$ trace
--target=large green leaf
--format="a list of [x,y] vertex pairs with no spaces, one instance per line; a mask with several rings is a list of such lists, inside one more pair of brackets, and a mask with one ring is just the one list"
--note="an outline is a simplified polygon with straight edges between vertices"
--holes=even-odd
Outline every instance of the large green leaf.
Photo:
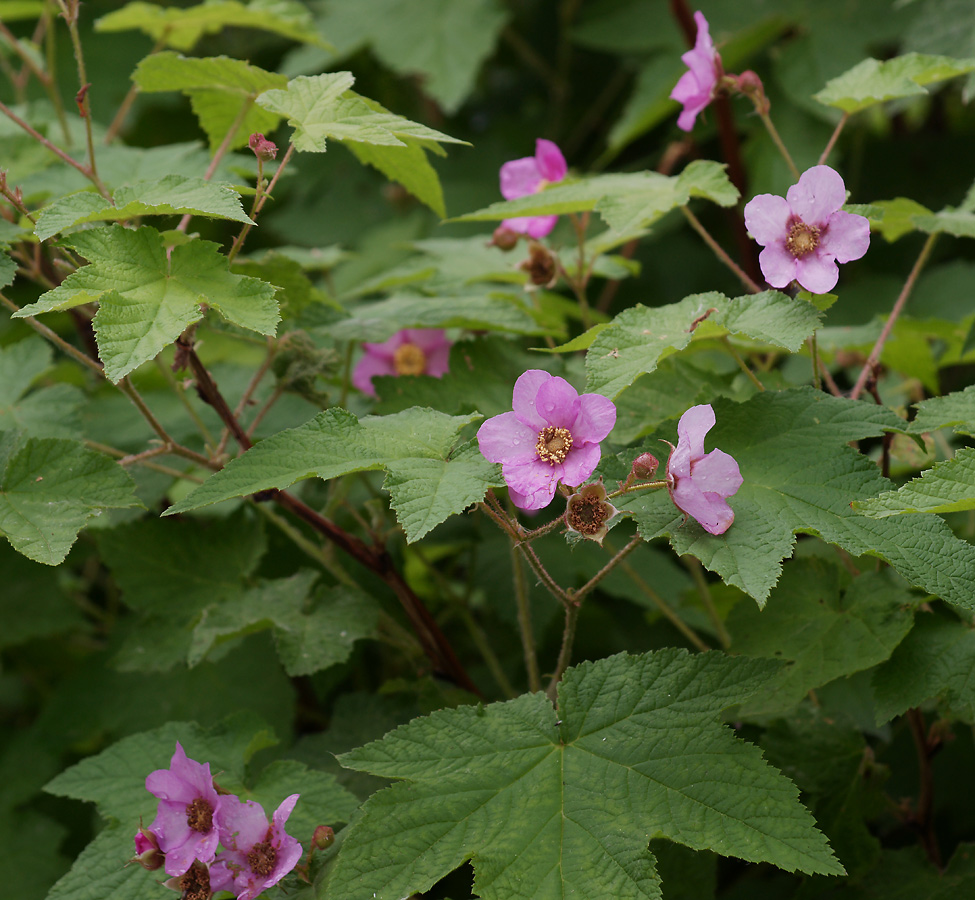
[[513,200],[495,203],[481,210],[458,217],[455,221],[492,221],[522,216],[557,215],[596,210],[614,231],[628,231],[647,227],[675,208],[686,205],[692,197],[701,197],[723,206],[733,206],[739,195],[726,174],[724,165],[708,160],[696,160],[677,176],[665,176],[655,172],[598,175],[585,180],[553,185],[540,192]]
[[306,6],[296,0],[252,0],[247,4],[231,0],[210,0],[190,8],[166,7],[137,0],[98,19],[95,24],[96,31],[113,32],[137,29],[148,35],[155,41],[180,50],[189,50],[205,35],[215,34],[228,27],[254,28],[278,34],[293,40],[323,47],[329,46],[316,31],[312,18]]
[[[586,358],[587,390],[614,397],[645,373],[653,372],[661,358],[685,347],[694,339],[720,337],[727,334],[741,335],[793,351],[815,330],[823,314],[809,303],[776,291],[767,292],[730,299],[717,292],[692,295],[675,304],[651,308],[638,305],[619,314],[609,325],[590,332],[592,339]],[[570,347],[580,348],[580,340]]]
[[951,426],[957,432],[968,435],[975,435],[975,385],[971,385],[963,390],[922,401],[917,406],[917,413],[909,429],[913,433],[921,433]]
[[[854,555],[873,555],[890,563],[907,581],[966,609],[975,608],[970,585],[975,582],[975,547],[957,538],[937,517],[872,519],[853,512],[850,502],[872,497],[890,485],[873,462],[846,445],[850,442],[900,428],[904,422],[891,411],[873,404],[836,398],[808,388],[760,393],[741,405],[718,399],[713,403],[717,424],[707,437],[707,448],[717,447],[736,458],[745,481],[730,503],[735,512],[735,522],[724,535],[711,536],[690,518],[685,522],[665,491],[623,500],[634,515],[645,538],[667,534],[676,553],[694,555],[724,579],[764,603],[781,570],[781,560],[792,553],[795,532],[814,533]],[[675,441],[674,428],[658,431],[655,437]],[[651,438],[645,448],[659,453],[659,443]]]
[[452,417],[430,409],[410,409],[391,416],[358,418],[339,407],[323,412],[303,426],[280,433],[253,447],[166,511],[167,516],[271,488],[284,489],[302,479],[313,477],[328,479],[355,472],[383,469],[388,473],[385,486],[392,494],[392,505],[409,541],[417,540],[442,521],[481,500],[490,486],[500,485],[498,469],[477,452],[472,441],[457,447],[459,430],[481,416],[473,415]]
[[59,199],[45,209],[38,218],[34,233],[41,241],[72,226],[97,221],[121,221],[145,215],[194,215],[231,220],[243,223],[253,223],[241,206],[239,193],[228,186],[181,175],[166,175],[163,179],[121,186],[114,191],[112,203],[107,202],[100,194],[88,191],[69,195]]
[[791,661],[770,689],[746,705],[747,712],[770,715],[789,713],[811,689],[885,661],[913,624],[912,599],[904,588],[878,573],[865,573],[845,586],[837,567],[815,558],[794,561],[787,568],[762,611],[749,602],[736,604],[726,623],[732,639],[731,651],[753,657],[764,657]]
[[914,628],[894,652],[887,663],[878,668],[873,678],[877,723],[882,724],[933,698],[938,698],[956,717],[975,724],[975,632],[969,624],[940,614],[918,613]]
[[96,300],[101,304],[94,321],[99,350],[108,378],[116,382],[175,340],[187,326],[202,318],[201,303],[214,308],[234,324],[265,334],[274,334],[279,315],[273,287],[263,280],[230,273],[227,261],[215,243],[195,239],[167,251],[162,235],[146,225],[134,230],[115,225],[74,234],[67,242],[91,263],[68,276],[60,285],[14,315],[19,317],[68,308]]
[[923,86],[975,70],[975,59],[958,59],[914,53],[909,53],[883,62],[873,59],[866,59],[838,77],[831,80],[813,97],[821,103],[838,108],[847,113],[854,113],[885,101],[928,93]]
[[897,490],[886,491],[875,498],[856,501],[853,505],[854,509],[868,516],[879,518],[914,513],[947,513],[975,509],[975,448],[961,448],[952,459],[940,462]]
[[237,125],[229,145],[230,149],[246,145],[250,135],[255,132],[272,132],[280,120],[279,116],[253,104],[257,97],[271,88],[283,88],[288,82],[285,76],[266,71],[241,60],[224,57],[188,58],[169,50],[144,58],[133,74],[133,80],[142,92],[181,91],[187,95],[213,150],[220,145],[245,108],[246,112]]
[[63,561],[79,532],[91,517],[98,515],[105,509],[139,506],[132,479],[113,459],[88,449],[78,442],[52,438],[29,438],[14,449],[8,444],[0,455],[0,531],[16,550],[35,561],[55,566]]
[[31,386],[53,363],[53,354],[48,344],[39,338],[32,337],[0,349],[0,431],[25,431],[29,436],[72,438],[81,436],[80,408],[84,401],[84,396],[78,388],[65,384],[56,384],[31,390]]
[[396,898],[423,891],[468,859],[475,865],[474,893],[486,900],[516,896],[536,898],[591,897],[660,898],[660,886],[648,840],[661,836],[695,849],[707,849],[753,861],[767,861],[789,870],[837,874],[843,871],[798,799],[795,787],[762,759],[761,754],[715,720],[722,710],[762,689],[778,668],[776,663],[669,649],[634,657],[623,654],[568,669],[559,687],[557,712],[540,692],[503,703],[441,711],[398,728],[382,739],[339,757],[344,766],[404,781],[371,797],[345,839],[326,887],[330,893],[350,897]]

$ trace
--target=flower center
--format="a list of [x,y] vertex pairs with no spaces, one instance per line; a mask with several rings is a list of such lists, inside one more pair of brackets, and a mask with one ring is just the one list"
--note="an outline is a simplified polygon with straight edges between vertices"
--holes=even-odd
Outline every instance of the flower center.
[[596,495],[574,497],[569,505],[568,524],[579,533],[586,535],[595,535],[601,530],[609,517],[604,502]]
[[393,360],[394,367],[397,375],[421,375],[425,373],[427,360],[423,351],[414,344],[406,343],[395,350]]
[[254,845],[247,855],[247,861],[254,873],[258,875],[265,876],[269,875],[273,870],[276,860],[276,851],[269,841],[265,841]]
[[181,900],[208,900],[212,895],[210,884],[209,871],[205,866],[194,865],[182,876],[179,883],[181,891]]
[[200,833],[206,833],[212,830],[212,823],[213,809],[209,802],[202,797],[198,797],[186,806],[187,825],[193,830]]
[[536,447],[536,451],[540,459],[545,461],[554,466],[563,462],[573,445],[573,438],[568,430],[560,427],[549,426],[539,431]]
[[797,219],[791,224],[785,243],[788,250],[796,259],[801,258],[816,249],[819,243],[820,235],[820,229],[808,225]]

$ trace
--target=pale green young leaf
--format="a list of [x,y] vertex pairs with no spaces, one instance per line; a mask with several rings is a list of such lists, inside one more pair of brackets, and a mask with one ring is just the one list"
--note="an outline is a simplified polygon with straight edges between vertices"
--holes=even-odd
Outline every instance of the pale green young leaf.
[[957,717],[970,723],[975,722],[975,632],[969,624],[939,614],[919,613],[913,629],[901,643],[887,662],[874,673],[873,680],[877,725],[882,724],[933,698],[937,698]]
[[120,221],[146,215],[194,215],[254,224],[242,208],[238,192],[227,186],[194,177],[179,175],[168,175],[159,180],[121,186],[113,193],[113,203],[109,203],[96,192],[83,192],[60,198],[44,209],[38,219],[35,234],[41,241],[72,226],[98,221]]
[[331,46],[318,34],[308,8],[296,0],[253,0],[249,3],[242,3],[235,0],[210,0],[188,8],[166,7],[137,0],[96,20],[95,31],[116,32],[137,29],[151,37],[153,41],[180,50],[189,50],[205,35],[216,34],[228,27],[257,29],[278,34],[289,39],[326,48]]
[[80,408],[84,402],[84,396],[78,388],[65,384],[57,384],[30,390],[31,385],[53,364],[53,354],[48,344],[40,338],[32,337],[0,348],[0,431],[22,431],[32,437],[81,438]]
[[[521,896],[544,900],[568,896],[661,898],[655,861],[647,846],[650,837],[664,837],[694,849],[707,849],[753,861],[766,861],[788,870],[837,874],[843,871],[799,800],[794,786],[716,719],[723,709],[763,689],[778,668],[777,663],[670,649],[637,656],[619,655],[568,669],[559,687],[557,712],[541,692],[492,705],[444,710],[402,726],[382,739],[339,757],[344,766],[403,781],[372,796],[349,831],[329,879],[328,890],[342,896],[402,897],[424,890],[469,859],[474,863],[474,892],[485,900]],[[608,865],[592,866],[593,858],[608,860]]]
[[975,71],[975,59],[960,59],[922,54],[912,52],[883,62],[873,59],[864,60],[843,74],[831,80],[813,97],[820,103],[838,108],[847,113],[854,113],[885,101],[928,93],[923,86]]
[[[253,103],[263,92],[284,87],[288,83],[286,76],[266,71],[241,60],[226,57],[188,58],[169,50],[144,58],[133,74],[133,80],[142,92],[179,91],[187,95],[203,129],[207,134],[212,152],[220,145],[236,121],[237,127],[229,145],[230,150],[246,145],[250,134],[271,132],[277,125],[281,117]],[[246,108],[243,118],[238,118]]]
[[975,237],[975,212],[958,209],[947,208],[936,213],[925,214],[921,213],[912,216],[912,220],[917,229],[929,234],[946,233],[956,237]]
[[[975,608],[970,585],[975,582],[975,547],[955,536],[942,520],[932,517],[873,519],[855,513],[850,502],[873,497],[890,485],[874,463],[848,446],[848,442],[901,429],[903,421],[888,409],[866,402],[835,398],[808,388],[758,394],[739,405],[720,399],[713,402],[717,422],[706,438],[705,449],[718,448],[736,458],[744,481],[730,502],[736,521],[722,536],[709,535],[690,517],[687,522],[664,491],[619,502],[633,512],[642,534],[648,539],[666,533],[677,554],[691,553],[731,585],[741,588],[763,605],[780,574],[782,559],[792,554],[796,532],[812,533],[856,556],[871,555],[887,561],[910,583],[965,609]],[[676,443],[676,429],[672,425],[648,438],[644,449],[659,453],[658,437]]]
[[402,147],[353,141],[346,142],[345,146],[362,164],[369,165],[378,170],[389,179],[400,184],[441,218],[446,218],[446,210],[441,183],[422,146],[412,139],[405,139]]
[[761,611],[751,603],[738,603],[725,622],[732,639],[730,651],[750,657],[782,659],[791,663],[765,692],[745,704],[746,714],[777,715],[789,713],[810,691],[840,677],[870,668],[888,658],[913,625],[913,599],[906,589],[881,573],[865,573],[845,586],[836,566],[816,558],[792,561]]
[[653,372],[661,358],[685,347],[695,338],[703,339],[731,334],[743,336],[794,351],[817,328],[823,314],[809,303],[776,291],[767,292],[730,299],[716,292],[688,296],[677,303],[662,307],[649,308],[639,305],[626,310],[594,336],[586,356],[587,390],[614,397],[645,373]]
[[903,197],[898,197],[892,200],[886,200],[876,201],[872,206],[876,208],[878,213],[866,216],[870,219],[872,229],[877,231],[889,242],[894,242],[904,235],[917,230],[918,226],[915,220],[915,216],[932,216],[931,210],[913,200]]
[[60,285],[14,315],[20,317],[71,307],[98,299],[100,305],[94,321],[99,351],[107,376],[115,383],[175,340],[187,326],[202,319],[201,303],[214,308],[234,324],[264,334],[274,334],[279,317],[273,286],[262,280],[230,273],[227,261],[215,243],[195,239],[168,252],[161,234],[147,225],[134,230],[115,225],[74,234],[67,242],[90,262],[67,277]]
[[0,474],[0,531],[16,550],[33,560],[49,565],[57,565],[63,561],[79,532],[91,517],[99,515],[105,509],[126,508],[140,505],[131,477],[112,459],[89,449],[75,441],[52,438],[28,438],[7,456],[6,464]]
[[355,472],[386,469],[388,489],[393,493],[393,506],[410,542],[418,539],[443,520],[483,498],[488,488],[501,482],[496,467],[476,458],[466,447],[453,451],[460,429],[481,417],[477,414],[452,417],[430,409],[410,409],[391,416],[358,418],[341,408],[330,408],[302,426],[280,433],[257,444],[165,512],[170,515],[271,488],[284,489],[298,481],[315,476],[328,479]]
[[355,308],[355,315],[328,327],[328,334],[336,339],[382,342],[404,328],[460,328],[532,335],[544,335],[549,331],[539,324],[519,295],[498,291],[468,292],[462,295],[433,297],[415,294],[398,294],[373,303],[364,303]]
[[953,458],[939,462],[916,478],[896,490],[887,491],[874,498],[855,502],[852,507],[859,512],[871,517],[878,518],[904,514],[957,512],[975,509],[975,448],[960,448]]

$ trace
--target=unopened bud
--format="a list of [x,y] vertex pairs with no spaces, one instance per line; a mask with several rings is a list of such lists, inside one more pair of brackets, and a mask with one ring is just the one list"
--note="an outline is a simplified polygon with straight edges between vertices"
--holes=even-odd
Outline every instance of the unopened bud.
[[134,837],[136,856],[129,860],[130,863],[137,863],[146,869],[152,871],[161,868],[165,861],[165,856],[159,848],[157,835],[145,828],[140,826]]
[[659,464],[658,460],[651,453],[643,453],[634,460],[631,469],[631,475],[633,479],[640,480],[645,480],[653,478]]
[[313,844],[317,849],[324,850],[333,843],[335,838],[334,831],[330,826],[320,825],[315,828],[312,840]]
[[529,250],[530,254],[529,258],[521,263],[520,267],[528,272],[529,278],[533,285],[551,287],[557,279],[557,270],[555,257],[545,246],[539,243],[532,243]]
[[520,237],[519,233],[501,225],[494,232],[491,240],[488,246],[495,246],[504,251],[510,251],[516,246]]
[[266,139],[262,133],[255,133],[250,136],[248,144],[250,148],[261,161],[266,162],[276,158],[277,150],[277,146],[272,142]]

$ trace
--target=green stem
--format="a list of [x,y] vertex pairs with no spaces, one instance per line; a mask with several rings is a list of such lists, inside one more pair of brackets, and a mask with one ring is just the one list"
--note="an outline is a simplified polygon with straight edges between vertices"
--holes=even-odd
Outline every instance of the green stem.
[[760,392],[765,392],[765,387],[752,371],[731,343],[729,338],[726,334],[721,339],[725,347],[744,373],[757,388]]
[[79,81],[79,96],[83,96],[79,104],[79,111],[85,123],[88,164],[92,179],[96,184],[100,183],[97,172],[91,121],[91,107],[88,92],[89,84],[86,72],[83,50],[78,29],[78,20],[80,4],[80,0],[57,0],[67,24],[77,65]]
[[695,583],[698,593],[712,623],[723,648],[727,649],[731,643],[731,639],[717,610],[702,566],[697,558],[686,554],[681,559]]
[[637,534],[618,552],[587,582],[578,590],[570,592],[571,599],[577,604],[581,604],[582,600],[593,590],[598,583],[630,553],[643,542],[642,536]]
[[690,224],[723,264],[733,272],[747,290],[752,293],[760,293],[762,288],[743,270],[738,266],[713,238],[687,206],[682,206],[680,209]]
[[[255,222],[267,199],[271,194],[281,173],[289,161],[294,151],[294,143],[290,145],[267,187],[255,203],[251,213],[251,217]],[[232,261],[240,250],[253,225],[247,222],[243,227],[228,253],[228,260]]]
[[572,651],[580,609],[577,605],[570,603],[565,607],[565,622],[562,642],[556,667],[546,692],[547,696],[554,704],[556,700],[558,683],[570,663]]
[[850,114],[844,111],[818,161],[818,165],[824,165],[832,150],[839,136],[849,119]]
[[937,238],[937,233],[928,236],[916,261],[895,303],[891,313],[866,362],[851,393],[851,399],[857,399],[876,368],[884,345],[889,336],[896,321],[903,309],[911,293],[920,273],[930,256]]
[[788,150],[782,140],[767,111],[759,109],[758,113],[773,142],[786,162],[796,180],[800,178],[800,173]]
[[529,688],[531,692],[541,691],[541,683],[532,624],[529,592],[516,544],[512,543],[511,548],[511,555],[519,629],[522,645]]
[[822,386],[818,350],[817,334],[814,332],[807,342],[810,350],[812,365],[814,386],[816,390],[821,390]]

